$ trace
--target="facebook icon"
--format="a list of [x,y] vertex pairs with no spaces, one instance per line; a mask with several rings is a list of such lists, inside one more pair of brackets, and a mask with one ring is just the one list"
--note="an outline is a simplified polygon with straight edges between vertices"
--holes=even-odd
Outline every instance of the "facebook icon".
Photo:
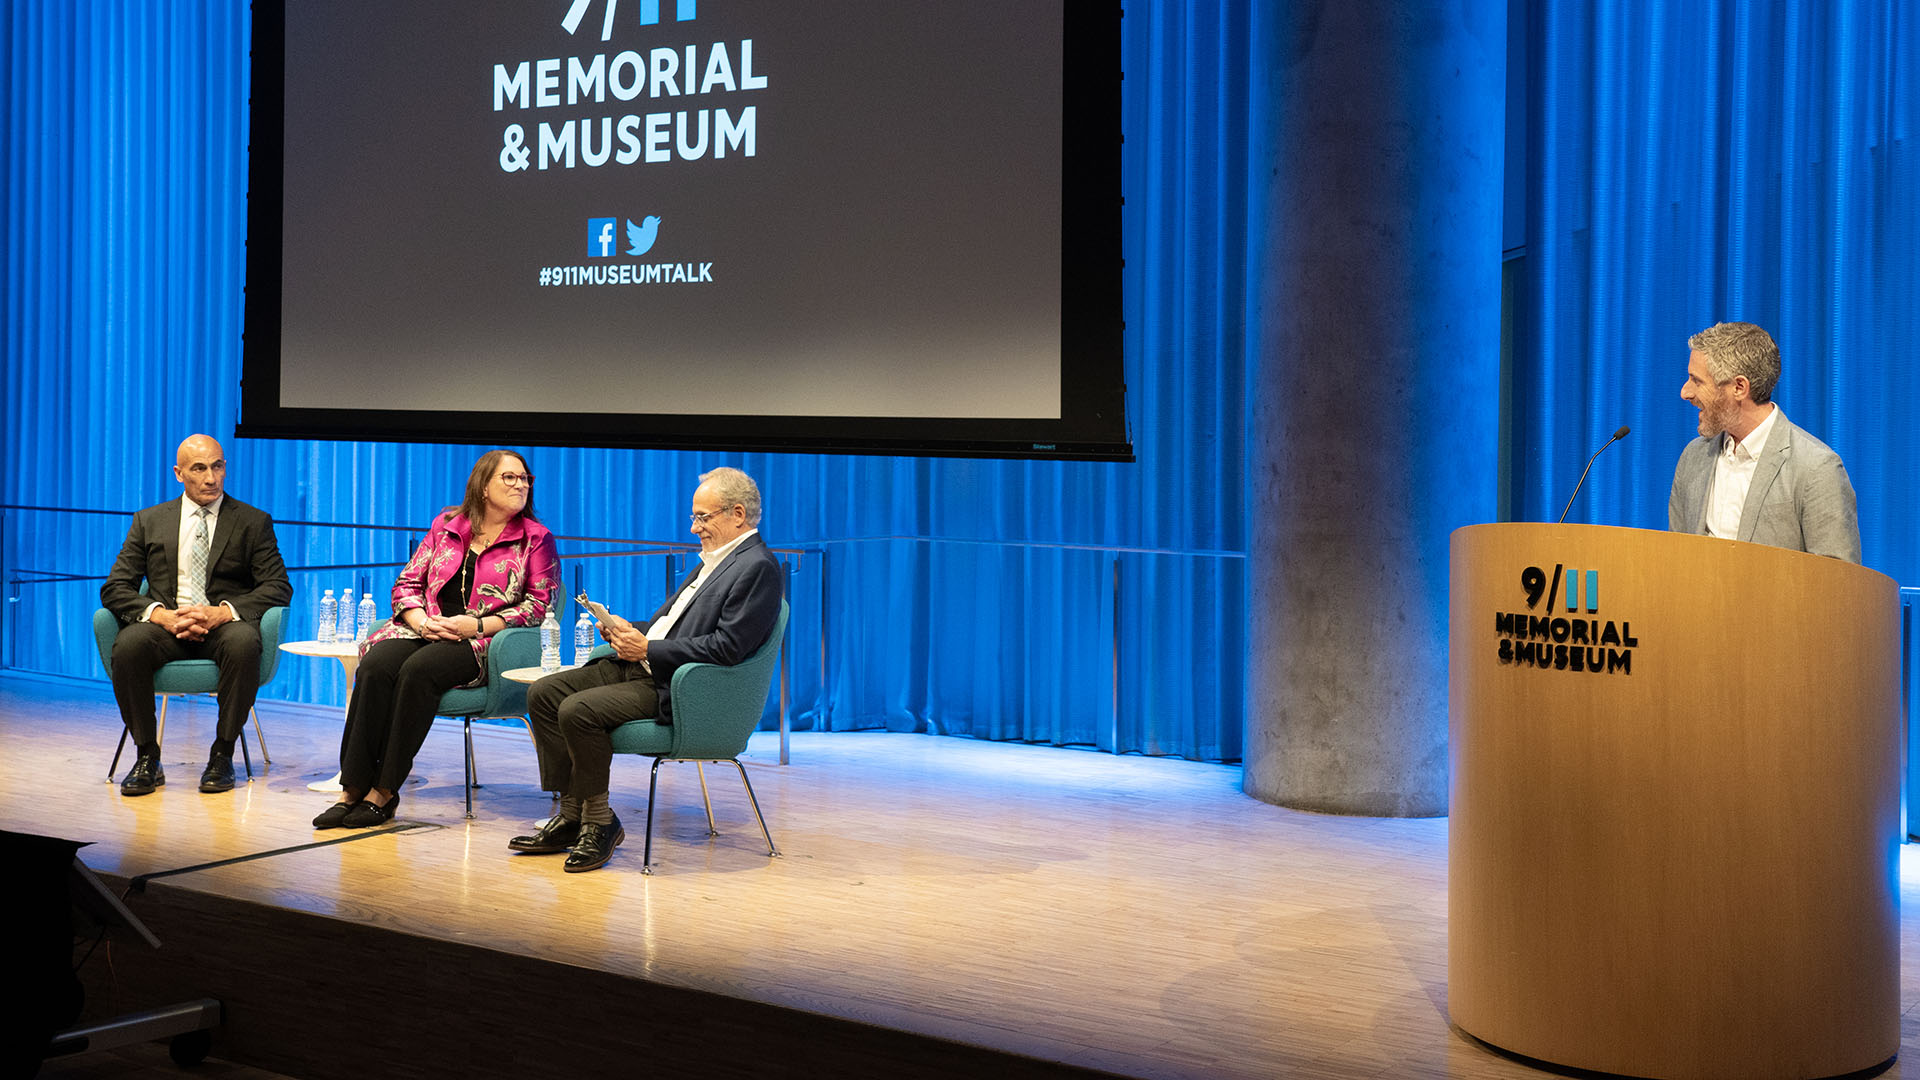
[[618,218],[589,218],[589,232],[588,253],[590,257],[608,257],[615,254],[615,236]]

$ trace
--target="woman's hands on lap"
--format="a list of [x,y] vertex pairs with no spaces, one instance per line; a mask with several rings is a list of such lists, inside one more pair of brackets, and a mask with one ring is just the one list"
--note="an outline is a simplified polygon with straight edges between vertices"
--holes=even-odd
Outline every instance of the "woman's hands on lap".
[[467,620],[467,616],[444,617],[426,616],[416,630],[420,637],[427,640],[438,640],[453,641],[464,640],[470,636],[462,624]]

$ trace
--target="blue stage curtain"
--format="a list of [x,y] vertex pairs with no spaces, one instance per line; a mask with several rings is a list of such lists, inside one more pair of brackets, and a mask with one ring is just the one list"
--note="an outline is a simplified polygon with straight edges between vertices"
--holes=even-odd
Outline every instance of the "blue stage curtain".
[[[530,449],[538,512],[561,535],[682,538],[696,472],[723,463],[742,465],[763,483],[769,542],[826,546],[825,607],[819,558],[801,558],[794,581],[793,690],[798,719],[842,729],[879,726],[1224,760],[1240,757],[1245,642],[1244,341],[1247,3],[1129,5],[1124,25],[1125,230],[1127,371],[1136,465]],[[229,490],[282,519],[419,526],[457,496],[479,448],[231,439],[238,411],[245,227],[249,10],[242,0],[17,1],[7,5],[5,494],[7,503],[128,511],[179,494],[169,470],[178,439],[197,429],[223,438],[230,462]],[[6,663],[19,668],[100,677],[87,628],[98,583],[11,585]],[[104,574],[120,542],[125,518],[12,511],[6,518],[7,570]],[[281,526],[288,564],[313,567],[404,559],[411,535]],[[565,573],[620,610],[643,614],[660,599],[668,572],[662,558],[570,560]],[[339,702],[338,672],[325,662],[288,658],[267,697]],[[295,636],[309,636],[316,590],[357,584],[357,571],[296,573]],[[392,570],[368,572],[383,603]],[[1116,554],[1043,545],[1152,549]],[[605,548],[574,543],[563,558]]]
[[1920,317],[1920,156],[1914,140],[1920,25],[1911,6],[1893,2],[1726,4],[1680,0],[1625,0],[1606,4],[1531,4],[1527,244],[1515,388],[1514,494],[1519,518],[1557,517],[1587,457],[1622,423],[1635,433],[1600,461],[1570,519],[1664,529],[1673,463],[1695,431],[1697,412],[1680,399],[1689,334],[1717,321],[1751,321],[1769,328],[1782,348],[1783,374],[1777,400],[1790,417],[1843,455],[1858,496],[1865,562],[1904,582],[1920,580],[1920,445],[1900,403],[1915,400],[1920,371],[1910,355]]

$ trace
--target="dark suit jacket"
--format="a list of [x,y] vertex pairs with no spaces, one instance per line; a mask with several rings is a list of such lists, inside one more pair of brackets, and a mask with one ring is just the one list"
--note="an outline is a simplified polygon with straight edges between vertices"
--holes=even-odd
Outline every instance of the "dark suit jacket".
[[[241,618],[256,623],[269,608],[289,603],[292,590],[278,549],[270,515],[227,494],[211,542],[207,592],[211,603],[230,602]],[[150,603],[157,602],[170,609],[178,606],[177,586],[181,500],[177,498],[135,513],[124,545],[101,591],[101,603],[125,624],[137,621]],[[146,595],[140,591],[143,579],[147,585]]]
[[[661,718],[671,719],[670,696],[672,674],[679,666],[691,663],[738,664],[766,642],[778,617],[784,586],[784,571],[757,533],[745,539],[705,583],[665,639],[648,644],[648,661],[658,693]],[[647,621],[646,626],[665,615],[698,575],[697,567]],[[630,677],[640,676],[640,665],[631,664]]]

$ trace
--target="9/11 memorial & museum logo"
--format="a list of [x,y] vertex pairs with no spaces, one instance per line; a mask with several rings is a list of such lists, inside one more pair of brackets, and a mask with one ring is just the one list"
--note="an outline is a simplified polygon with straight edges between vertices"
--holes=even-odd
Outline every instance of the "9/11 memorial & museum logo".
[[[1632,653],[1639,643],[1628,621],[1598,618],[1601,572],[1596,569],[1576,569],[1555,563],[1550,577],[1539,565],[1523,568],[1518,579],[1529,611],[1496,611],[1494,629],[1498,642],[1498,660],[1503,664],[1546,670],[1631,675]],[[1555,614],[1556,605],[1564,599],[1564,614]]]

